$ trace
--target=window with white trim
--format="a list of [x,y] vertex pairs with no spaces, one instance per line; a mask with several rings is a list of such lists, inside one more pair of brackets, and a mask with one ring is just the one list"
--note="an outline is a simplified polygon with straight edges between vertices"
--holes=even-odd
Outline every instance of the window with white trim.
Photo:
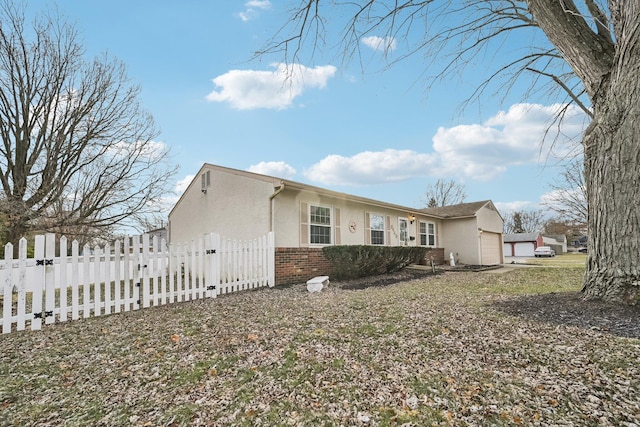
[[419,224],[419,228],[420,246],[435,246],[436,242],[435,223],[421,221]]
[[370,214],[370,229],[371,237],[370,241],[372,245],[385,245],[384,237],[385,233],[384,226],[384,216],[376,214]]
[[310,205],[310,220],[309,224],[310,230],[310,244],[322,244],[327,245],[331,244],[331,208],[319,206]]

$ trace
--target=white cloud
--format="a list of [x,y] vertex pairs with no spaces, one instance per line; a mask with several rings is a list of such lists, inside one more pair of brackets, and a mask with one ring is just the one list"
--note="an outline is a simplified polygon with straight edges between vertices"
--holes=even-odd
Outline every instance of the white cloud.
[[228,102],[234,109],[245,110],[264,108],[281,110],[289,107],[297,96],[301,95],[306,88],[322,88],[326,87],[328,79],[334,76],[336,72],[336,67],[329,65],[310,68],[300,64],[294,64],[288,65],[280,63],[275,63],[270,65],[276,69],[272,71],[244,70],[232,70],[213,79],[213,83],[221,90],[211,92],[205,99],[215,102]]
[[189,185],[193,180],[195,177],[195,175],[187,175],[182,179],[177,182],[175,187],[175,191],[178,196],[184,193]]
[[172,193],[166,195],[157,201],[157,207],[158,211],[167,214],[173,208],[189,185],[193,180],[195,176],[193,175],[187,175],[182,179],[177,182]]
[[585,190],[578,187],[570,189],[556,189],[544,194],[540,198],[540,204],[558,210],[571,208],[568,205],[568,201],[579,206],[587,206],[587,202],[585,199]]
[[[420,153],[416,151],[390,149],[375,152],[367,151],[348,157],[335,154],[326,157],[306,170],[304,174],[309,179],[325,185],[365,185],[396,181],[417,177],[440,177],[453,176],[459,179],[488,180],[495,178],[512,166],[538,163],[546,159],[540,156],[540,145],[555,114],[561,109],[561,105],[544,106],[537,104],[516,104],[507,111],[502,111],[481,124],[462,125],[449,128],[440,128],[434,136],[431,153]],[[587,123],[584,114],[576,108],[569,107],[555,148],[567,149],[575,146]],[[526,202],[520,202],[524,208]]]
[[540,209],[537,203],[529,201],[513,201],[511,202],[496,202],[494,203],[496,207],[503,216],[511,212],[520,211],[528,211]]
[[304,173],[308,179],[327,185],[364,185],[400,181],[417,176],[428,176],[430,168],[434,166],[437,160],[433,155],[418,153],[412,150],[402,150],[388,149],[383,151],[374,152],[370,151],[359,153],[352,157],[345,157],[338,155],[330,155],[308,169]]
[[397,45],[397,40],[393,37],[388,37],[371,36],[367,37],[363,37],[361,40],[363,44],[367,46],[376,51],[390,52],[396,49]]
[[449,173],[460,172],[469,177],[481,180],[488,180],[494,178],[511,166],[537,162],[541,160],[541,143],[551,144],[550,139],[557,137],[554,146],[556,155],[565,155],[574,148],[586,125],[584,113],[576,107],[569,107],[559,134],[553,128],[545,135],[554,118],[563,106],[558,104],[547,106],[536,104],[515,104],[507,111],[501,111],[482,124],[462,125],[451,128],[439,128],[433,139],[433,149],[439,154],[444,171]]
[[256,18],[259,16],[259,10],[265,10],[270,9],[272,3],[268,0],[250,0],[245,3],[245,9],[243,12],[239,12],[238,15],[242,21],[246,22]]
[[286,163],[282,161],[276,162],[261,162],[257,164],[250,166],[247,171],[265,175],[273,176],[281,178],[290,179],[296,174],[296,170],[292,167]]

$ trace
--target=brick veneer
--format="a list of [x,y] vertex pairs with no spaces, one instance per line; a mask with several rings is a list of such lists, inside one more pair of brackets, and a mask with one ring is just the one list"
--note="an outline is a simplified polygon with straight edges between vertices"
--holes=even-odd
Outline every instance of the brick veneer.
[[[311,278],[316,276],[325,275],[331,276],[331,266],[324,256],[321,248],[285,248],[281,247],[275,249],[275,284],[280,285],[298,283],[304,283]],[[422,264],[430,265],[431,258],[438,265],[444,264],[444,248],[432,248],[426,255]]]
[[324,256],[321,248],[275,248],[275,279],[276,285],[299,283],[304,283],[312,277],[323,275],[330,275],[331,266]]

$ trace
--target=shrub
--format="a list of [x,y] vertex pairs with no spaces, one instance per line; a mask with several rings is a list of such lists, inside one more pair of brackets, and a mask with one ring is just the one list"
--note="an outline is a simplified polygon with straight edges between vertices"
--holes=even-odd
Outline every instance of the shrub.
[[348,245],[344,246],[328,246],[323,248],[323,253],[325,257],[331,265],[332,269],[332,273],[336,279],[348,279],[388,273],[398,271],[410,264],[419,263],[424,257],[428,249],[423,247],[399,247],[377,246],[355,245]]

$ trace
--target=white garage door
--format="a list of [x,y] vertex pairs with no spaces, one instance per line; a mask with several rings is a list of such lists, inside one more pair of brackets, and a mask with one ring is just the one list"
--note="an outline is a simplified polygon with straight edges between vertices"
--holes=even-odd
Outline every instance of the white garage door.
[[482,241],[482,265],[491,265],[502,264],[501,247],[500,240],[500,234],[496,233],[484,232],[481,239]]
[[534,256],[534,243],[530,242],[519,242],[515,244],[515,256]]
[[513,256],[512,251],[512,247],[511,243],[504,243],[503,246],[503,252],[504,256]]

